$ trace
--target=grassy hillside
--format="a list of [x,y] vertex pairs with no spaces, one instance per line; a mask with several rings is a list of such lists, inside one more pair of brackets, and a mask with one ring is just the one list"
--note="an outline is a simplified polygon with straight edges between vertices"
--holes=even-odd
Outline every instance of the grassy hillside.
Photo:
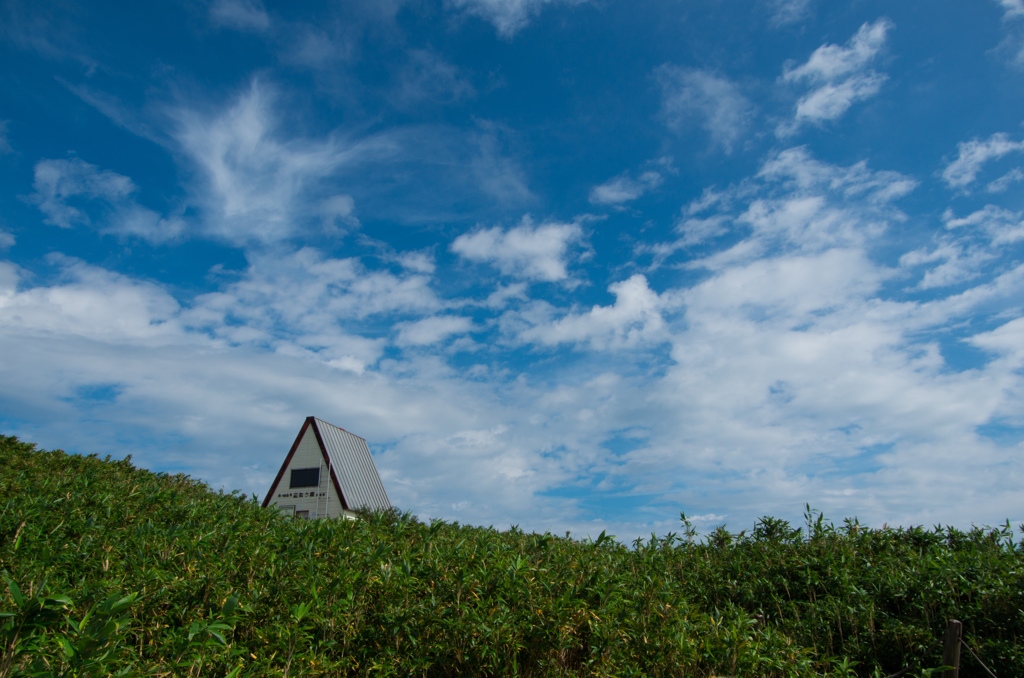
[[[888,675],[913,660],[913,676],[939,664],[940,650],[925,651],[952,616],[965,622],[965,639],[1000,676],[1024,675],[1024,550],[1013,542],[1013,530],[865,529],[850,521],[837,529],[813,514],[800,531],[779,520],[762,519],[748,535],[717,531],[698,543],[684,521],[682,535],[624,546],[606,538],[586,543],[558,537],[434,522],[428,525],[392,512],[353,522],[284,520],[242,496],[216,493],[189,477],[149,473],[124,462],[66,455],[0,436],[0,675],[133,676],[457,676],[712,676]],[[961,676],[984,675],[965,651]]]

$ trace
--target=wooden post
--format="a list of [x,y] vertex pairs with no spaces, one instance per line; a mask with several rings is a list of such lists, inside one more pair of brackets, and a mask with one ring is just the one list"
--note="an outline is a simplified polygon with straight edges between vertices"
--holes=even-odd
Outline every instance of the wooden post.
[[944,638],[944,646],[942,664],[953,668],[943,672],[940,678],[958,678],[959,674],[960,653],[960,649],[962,634],[962,623],[956,620],[947,620],[947,627]]

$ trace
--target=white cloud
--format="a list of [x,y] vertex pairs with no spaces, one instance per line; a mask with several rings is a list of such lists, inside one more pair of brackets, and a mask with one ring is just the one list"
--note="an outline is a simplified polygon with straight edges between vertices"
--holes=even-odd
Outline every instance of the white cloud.
[[1024,181],[1024,173],[1018,168],[1013,168],[1001,177],[989,183],[986,187],[986,191],[990,193],[1002,193],[1006,191],[1012,183]]
[[424,50],[410,50],[408,62],[399,74],[399,84],[392,96],[393,101],[405,108],[421,105],[425,102],[446,103],[453,103],[475,96],[475,90],[471,83],[462,73],[460,69],[433,52]]
[[263,32],[270,28],[270,21],[262,2],[258,0],[213,0],[209,10],[211,22],[216,26],[221,26],[243,31]]
[[322,202],[321,213],[326,226],[335,226],[340,222],[349,226],[359,226],[359,221],[353,216],[354,208],[354,200],[351,195],[340,194],[329,197]]
[[805,147],[796,147],[779,152],[764,163],[758,175],[783,189],[777,196],[754,198],[743,213],[737,215],[737,222],[748,224],[753,228],[753,237],[732,250],[735,254],[747,257],[762,253],[772,244],[808,251],[820,251],[825,248],[860,246],[881,233],[888,221],[901,219],[903,214],[891,208],[892,202],[906,195],[917,186],[914,180],[892,171],[871,171],[863,161],[848,167],[840,167],[822,163],[812,158]]
[[1019,17],[1024,17],[1024,0],[997,0],[1004,9],[1005,10],[1004,19],[1013,19]]
[[465,334],[472,329],[472,322],[469,318],[457,316],[435,316],[416,321],[399,325],[399,331],[396,343],[402,346],[427,346],[436,345],[443,342],[453,335]]
[[114,344],[161,345],[178,332],[175,318],[179,310],[177,302],[165,291],[156,285],[131,279],[62,255],[48,255],[48,262],[61,268],[62,273],[58,283],[50,287],[38,287],[0,297],[0,324],[36,336],[70,336]]
[[994,248],[1024,240],[1024,213],[1011,211],[992,205],[986,205],[983,209],[978,210],[963,218],[956,218],[949,209],[943,216],[947,229],[976,228],[988,235],[990,241],[990,245]]
[[518,205],[532,201],[533,197],[522,169],[503,149],[503,136],[509,136],[509,131],[494,123],[484,121],[478,123],[480,130],[472,136],[476,152],[470,162],[473,174],[480,189],[491,198],[507,205]]
[[809,13],[814,0],[769,0],[768,4],[771,8],[773,12],[771,22],[773,26],[778,27],[796,23],[806,18]]
[[78,158],[69,160],[44,160],[35,165],[34,193],[31,198],[46,216],[45,222],[63,228],[71,228],[75,223],[88,224],[90,219],[82,212],[66,203],[67,199],[72,197],[101,198],[110,201],[119,201],[137,190],[130,178],[108,171],[102,171]]
[[4,120],[0,120],[0,156],[12,152],[12,148],[10,145],[8,138],[8,131],[9,121]]
[[876,95],[888,77],[867,68],[885,46],[887,34],[894,26],[885,18],[863,24],[856,34],[843,46],[828,44],[819,47],[806,62],[798,66],[786,65],[781,80],[787,83],[807,83],[815,88],[798,100],[793,122],[781,125],[776,132],[782,137],[795,132],[804,121],[816,123],[839,119],[853,104]]
[[402,253],[397,256],[397,260],[403,268],[413,272],[429,275],[433,274],[436,269],[436,263],[432,252],[428,251],[415,251]]
[[837,84],[827,83],[800,99],[797,105],[796,120],[825,121],[840,118],[855,103],[875,95],[886,80],[886,76],[873,73],[867,75],[851,77]]
[[0,231],[0,250],[8,249],[14,246],[16,242],[16,239],[14,235],[5,231]]
[[647,170],[635,179],[623,175],[612,179],[591,189],[588,200],[593,204],[612,205],[635,200],[647,192],[656,189],[663,183],[664,179],[661,173],[653,170]]
[[[661,314],[664,303],[655,292],[651,290],[644,275],[636,274],[626,280],[610,285],[608,289],[615,297],[615,303],[609,306],[594,306],[586,313],[572,313],[556,319],[547,319],[519,331],[517,338],[520,342],[552,345],[565,343],[588,344],[596,350],[629,348],[641,343],[663,341],[667,338],[664,321]],[[530,322],[532,314],[528,311],[516,320]],[[509,317],[506,322],[517,322]]]
[[697,123],[709,132],[713,141],[729,153],[745,133],[755,113],[754,107],[740,91],[736,84],[725,78],[704,70],[683,68],[669,63],[656,68],[655,75],[662,89],[662,114],[670,128],[677,131],[687,125]]
[[908,252],[900,257],[899,264],[904,267],[912,267],[924,264],[931,264],[919,283],[917,289],[925,290],[958,284],[979,276],[982,268],[989,262],[995,258],[995,254],[976,247],[966,247],[946,239],[933,249],[924,248]]
[[[944,342],[952,329],[981,310],[1018,316],[1022,273],[1017,270],[944,298],[939,285],[932,288],[935,303],[906,300],[885,291],[904,274],[874,260],[875,245],[901,216],[890,204],[915,184],[895,173],[870,171],[863,163],[841,168],[815,161],[801,148],[770,157],[758,174],[759,181],[712,192],[689,210],[705,219],[743,215],[750,228],[736,245],[705,260],[709,277],[691,287],[663,292],[684,304],[679,319],[667,323],[673,354],[663,379],[648,381],[641,397],[620,386],[625,398],[639,397],[648,414],[633,421],[655,422],[645,443],[622,456],[613,473],[635,491],[721,515],[765,510],[766,503],[786,504],[796,495],[829,513],[901,523],[948,521],[955,508],[920,502],[920,493],[936,483],[960,483],[994,493],[981,509],[976,496],[962,501],[974,507],[971,520],[980,521],[980,513],[1017,515],[1024,507],[999,475],[1016,452],[978,435],[977,427],[1019,407],[1019,386],[1012,355],[967,370],[947,364]],[[944,265],[984,252],[957,240],[945,251],[923,250],[903,261],[933,270],[931,283],[951,271]],[[936,457],[960,465],[956,482],[931,471]],[[1018,338],[1009,326],[995,344],[1008,351]],[[957,462],[965,447],[974,451],[971,463]],[[748,504],[734,499],[747,493],[758,498]],[[713,500],[730,487],[729,503]],[[969,225],[953,225],[955,234]],[[976,262],[964,270],[985,268]]]
[[958,144],[958,157],[947,165],[941,174],[944,181],[952,188],[964,189],[975,181],[979,172],[988,161],[1000,158],[1010,153],[1024,151],[1024,141],[1017,142],[1011,141],[1006,133],[996,133],[984,141],[976,139]]
[[92,225],[95,221],[87,214],[86,204],[98,204],[101,217],[95,225],[99,232],[138,237],[156,243],[175,239],[184,232],[185,226],[181,219],[174,217],[166,218],[136,203],[131,197],[138,189],[129,177],[102,169],[76,158],[68,160],[44,160],[37,163],[34,172],[34,192],[29,198],[46,215],[43,222],[63,228],[70,228],[77,224]]
[[1024,33],[1022,33],[1022,25],[1019,20],[1024,17],[1024,0],[997,0],[1004,10],[1003,18],[1004,28],[1006,34],[996,51],[1007,56],[1010,63],[1017,67],[1024,67]]
[[525,216],[519,225],[507,230],[497,227],[477,230],[457,237],[451,246],[451,250],[462,257],[471,261],[491,264],[497,267],[503,274],[537,281],[558,282],[568,278],[567,260],[571,246],[581,241],[583,237],[582,227],[574,223],[545,222],[535,225],[531,217]]
[[443,306],[430,287],[431,277],[416,272],[395,275],[384,270],[368,270],[356,259],[332,259],[311,248],[303,248],[286,255],[279,252],[249,255],[251,265],[241,278],[217,292],[199,296],[181,318],[188,326],[238,344],[254,343],[275,346],[288,344],[322,353],[324,357],[337,358],[354,351],[356,357],[365,362],[375,362],[382,347],[381,341],[354,336],[344,329],[350,324],[381,317],[416,316],[435,313]]
[[885,44],[887,33],[894,26],[885,18],[869,23],[863,24],[855,35],[843,46],[829,44],[819,47],[804,64],[796,67],[788,67],[784,69],[783,80],[788,82],[809,81],[813,83],[833,82],[853,74],[860,73],[872,62]]
[[554,4],[566,4],[573,5],[582,3],[587,0],[446,0],[447,5],[483,19],[493,24],[499,35],[510,40],[515,34],[527,26],[530,20],[542,11],[545,5]]
[[[172,112],[179,125],[175,135],[185,154],[193,161],[205,180],[197,197],[206,207],[206,223],[209,234],[235,243],[274,242],[291,237],[300,231],[303,219],[317,212],[308,206],[324,180],[353,165],[387,158],[397,151],[395,144],[383,135],[349,143],[334,137],[313,141],[286,137],[279,128],[274,111],[277,98],[272,88],[254,81],[249,89],[227,110],[209,117],[185,108]],[[335,195],[320,206],[334,217],[348,217],[352,211],[349,197]]]

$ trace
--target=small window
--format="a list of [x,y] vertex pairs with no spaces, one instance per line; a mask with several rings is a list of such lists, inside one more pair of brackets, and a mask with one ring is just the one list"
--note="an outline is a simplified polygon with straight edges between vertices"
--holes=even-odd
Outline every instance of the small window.
[[290,488],[315,487],[319,487],[319,481],[320,467],[296,469],[291,470],[291,479]]
[[303,510],[301,511],[296,511],[294,515],[297,520],[309,520],[309,510]]

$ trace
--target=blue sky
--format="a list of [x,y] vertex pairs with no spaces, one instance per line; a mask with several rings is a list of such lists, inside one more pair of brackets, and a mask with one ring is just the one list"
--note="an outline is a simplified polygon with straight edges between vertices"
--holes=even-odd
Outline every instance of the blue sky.
[[215,486],[263,494],[306,415],[313,414],[367,438],[394,504],[428,518],[624,537],[676,530],[683,510],[702,528],[748,529],[763,514],[799,520],[806,502],[835,520],[856,516],[868,524],[992,524],[1024,518],[1024,0],[823,3],[816,0],[379,0],[274,4],[257,0],[184,0],[149,4],[8,1],[0,6],[0,430],[52,448],[132,457],[147,469],[189,473]]

